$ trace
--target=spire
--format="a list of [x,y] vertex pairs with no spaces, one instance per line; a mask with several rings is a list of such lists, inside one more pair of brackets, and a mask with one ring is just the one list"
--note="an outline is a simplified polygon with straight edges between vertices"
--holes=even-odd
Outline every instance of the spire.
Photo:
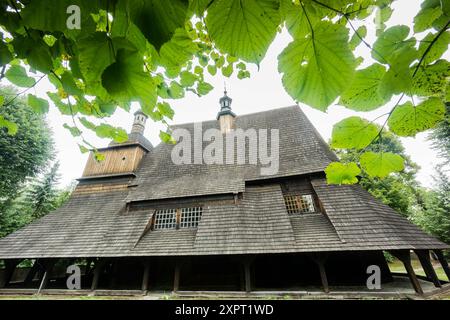
[[219,99],[219,101],[221,108],[218,114],[217,115],[217,119],[224,115],[230,115],[233,117],[237,116],[232,112],[231,107],[232,100],[229,96],[228,98],[226,87],[224,89],[224,96]]
[[232,100],[229,96],[228,98],[226,87],[224,89],[224,95],[223,97],[219,99],[220,106],[221,106],[220,110],[217,115],[217,120],[219,120],[221,132],[223,133],[227,133],[231,131],[234,127],[234,119],[236,116],[231,109],[231,104]]
[[146,121],[148,117],[140,110],[139,110],[134,113],[134,120],[131,131],[132,134],[135,133],[143,135],[145,128]]

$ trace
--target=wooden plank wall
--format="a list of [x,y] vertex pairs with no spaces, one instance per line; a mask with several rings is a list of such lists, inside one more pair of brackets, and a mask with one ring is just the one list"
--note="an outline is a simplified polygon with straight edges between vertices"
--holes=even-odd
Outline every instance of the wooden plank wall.
[[143,148],[135,146],[131,146],[129,147],[113,148],[109,150],[100,151],[105,155],[105,159],[100,162],[96,161],[93,154],[90,154],[85,168],[83,173],[83,177],[87,177],[94,176],[119,173],[134,172],[142,159],[146,152]]

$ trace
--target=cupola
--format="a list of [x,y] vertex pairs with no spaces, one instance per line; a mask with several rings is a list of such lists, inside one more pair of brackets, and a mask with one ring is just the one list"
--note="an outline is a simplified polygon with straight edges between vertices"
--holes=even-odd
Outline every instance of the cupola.
[[226,89],[225,88],[224,95],[224,96],[219,99],[220,106],[221,108],[217,115],[217,121],[218,119],[220,125],[220,129],[222,133],[227,133],[231,131],[234,127],[234,120],[236,116],[232,110],[231,111],[231,106],[232,98],[228,97]]

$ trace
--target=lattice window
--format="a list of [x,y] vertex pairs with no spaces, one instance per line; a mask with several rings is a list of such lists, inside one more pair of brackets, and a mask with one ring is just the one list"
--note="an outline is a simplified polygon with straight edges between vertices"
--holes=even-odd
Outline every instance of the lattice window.
[[154,228],[155,230],[160,229],[168,229],[175,228],[176,226],[176,209],[165,209],[163,210],[157,210],[155,213],[155,219]]
[[197,227],[202,215],[202,208],[200,207],[194,207],[190,208],[182,208],[181,211],[180,227],[183,228],[188,228]]
[[305,213],[312,213],[316,212],[313,195],[312,197],[311,193],[306,195],[292,195],[284,196],[285,203],[288,214]]

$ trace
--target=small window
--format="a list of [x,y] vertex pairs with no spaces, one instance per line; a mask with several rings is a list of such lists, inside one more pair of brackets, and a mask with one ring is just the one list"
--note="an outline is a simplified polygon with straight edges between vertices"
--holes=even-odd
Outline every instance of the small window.
[[197,227],[202,215],[202,207],[192,207],[188,208],[183,208],[171,209],[157,210],[155,213],[155,218],[153,228],[155,230],[164,229],[187,228],[193,228]]
[[166,209],[164,210],[160,210],[156,211],[155,216],[154,230],[161,229],[168,229],[175,228],[176,224],[176,210],[174,209]]
[[197,227],[202,215],[202,208],[200,207],[195,207],[191,208],[182,208],[181,211],[180,227],[182,228],[186,228]]
[[313,195],[308,194],[306,195],[294,195],[284,196],[285,203],[288,214],[305,213],[312,213],[316,212]]

